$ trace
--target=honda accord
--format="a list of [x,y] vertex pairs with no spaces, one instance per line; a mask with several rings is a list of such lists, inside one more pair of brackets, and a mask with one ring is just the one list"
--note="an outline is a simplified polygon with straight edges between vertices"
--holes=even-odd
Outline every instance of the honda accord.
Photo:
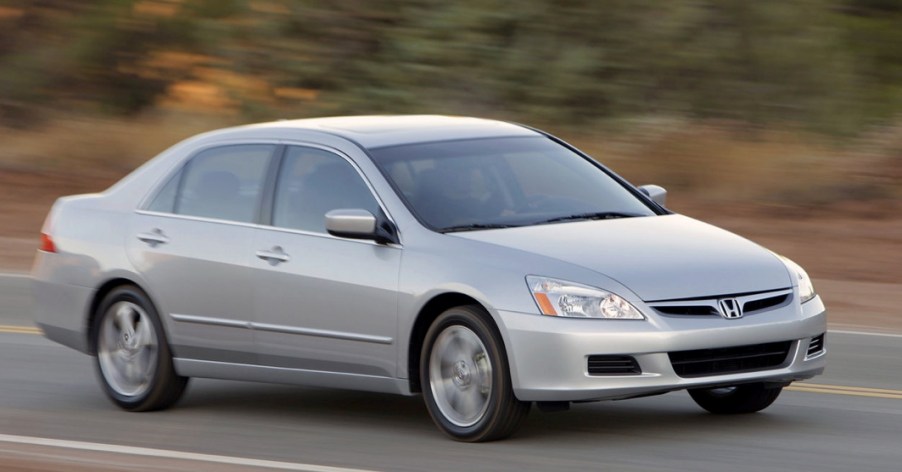
[[741,237],[666,209],[664,188],[652,185],[636,187],[571,145],[538,129],[498,121],[442,116],[371,116],[282,121],[212,131],[174,145],[102,193],[59,198],[47,216],[33,269],[37,322],[48,338],[93,356],[102,388],[116,405],[131,411],[161,410],[176,403],[191,377],[286,383],[422,396],[437,428],[458,441],[486,441],[510,436],[534,405],[547,411],[567,408],[571,402],[623,399],[686,389],[700,407],[717,414],[753,413],[769,406],[788,383],[820,374],[825,366],[826,309],[804,270],[795,263]]

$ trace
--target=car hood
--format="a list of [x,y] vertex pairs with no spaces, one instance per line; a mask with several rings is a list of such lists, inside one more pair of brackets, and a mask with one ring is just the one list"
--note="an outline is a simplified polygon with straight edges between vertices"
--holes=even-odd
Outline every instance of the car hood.
[[[644,301],[653,301],[715,296],[782,289],[792,285],[788,270],[776,256],[765,248],[727,231],[681,215],[659,216],[563,223],[496,230],[450,233],[456,237],[508,247],[560,260],[598,272],[625,285]],[[536,267],[533,275],[554,276]]]

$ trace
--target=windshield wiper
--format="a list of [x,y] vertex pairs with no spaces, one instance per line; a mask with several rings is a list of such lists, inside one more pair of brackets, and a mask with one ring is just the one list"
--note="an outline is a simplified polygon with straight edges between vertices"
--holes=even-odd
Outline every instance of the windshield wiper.
[[452,226],[439,229],[439,232],[444,233],[455,232],[470,231],[490,229],[496,229],[518,227],[522,225],[514,224],[505,224],[483,223],[475,223],[471,224]]
[[580,213],[548,219],[535,223],[538,224],[543,224],[568,221],[591,220],[614,219],[622,218],[639,217],[644,215],[633,213],[619,212],[611,211],[605,212],[592,212]]

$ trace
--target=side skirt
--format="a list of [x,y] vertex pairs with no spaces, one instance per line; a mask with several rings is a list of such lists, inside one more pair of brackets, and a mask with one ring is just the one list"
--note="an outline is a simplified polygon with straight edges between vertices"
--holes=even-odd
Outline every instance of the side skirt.
[[408,396],[416,395],[410,391],[408,379],[403,379],[377,376],[319,371],[244,364],[177,358],[173,359],[176,372],[181,376],[286,384],[345,389],[397,394]]

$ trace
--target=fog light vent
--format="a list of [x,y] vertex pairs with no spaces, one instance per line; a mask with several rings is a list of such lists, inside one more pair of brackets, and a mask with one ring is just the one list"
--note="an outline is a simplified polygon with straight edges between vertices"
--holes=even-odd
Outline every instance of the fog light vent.
[[823,352],[825,347],[825,333],[824,333],[812,338],[809,343],[807,351],[807,357],[813,357]]
[[641,374],[641,370],[636,360],[632,356],[614,355],[592,355],[588,357],[588,373],[591,375],[634,375]]

